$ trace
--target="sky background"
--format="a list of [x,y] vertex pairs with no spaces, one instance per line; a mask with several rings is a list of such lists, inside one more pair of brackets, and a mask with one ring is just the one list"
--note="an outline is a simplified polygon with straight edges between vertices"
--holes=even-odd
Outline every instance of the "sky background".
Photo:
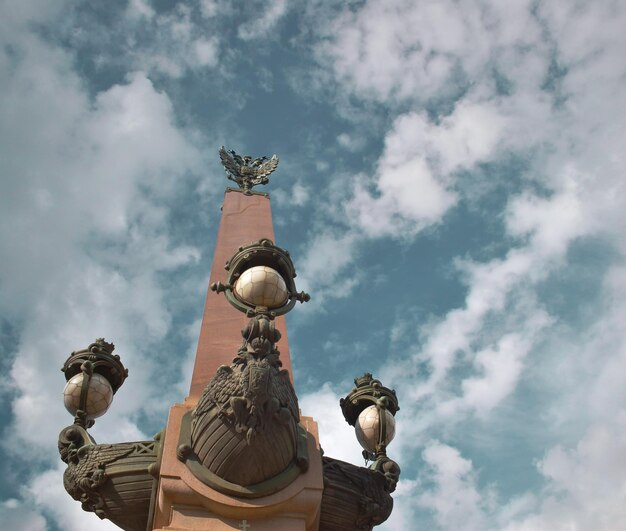
[[140,0],[103,2],[0,0],[0,422],[0,522],[11,531],[73,531],[118,529],[81,509],[63,490],[56,434],[72,420],[62,406],[63,376],[59,369],[69,353],[103,336],[114,344],[131,374],[107,413],[91,431],[98,443],[148,439],[165,425],[169,406],[187,394],[226,178],[216,153],[222,144],[244,155],[279,155],[281,162],[270,183],[277,243],[291,252],[298,272],[297,285],[313,297],[288,315],[289,337],[301,409],[318,420],[326,454],[362,464],[354,433],[341,416],[338,399],[352,389],[352,379],[368,370],[398,392],[397,435],[388,452],[403,467],[393,514],[381,530],[626,530],[626,161],[626,3],[618,1],[434,0],[348,2],[277,0],[241,2]]

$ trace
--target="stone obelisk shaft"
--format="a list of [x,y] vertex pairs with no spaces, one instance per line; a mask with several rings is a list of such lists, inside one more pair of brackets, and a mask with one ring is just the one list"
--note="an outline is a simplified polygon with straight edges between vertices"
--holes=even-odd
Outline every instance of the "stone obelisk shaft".
[[[230,305],[223,294],[216,294],[209,289],[207,295],[199,338],[189,395],[189,400],[195,402],[220,365],[230,365],[242,343],[241,330],[250,319]],[[219,281],[226,282],[227,273],[224,267],[227,261],[237,252],[238,248],[264,238],[274,240],[274,234],[269,196],[257,194],[247,195],[241,192],[228,189],[225,194],[221,219],[210,276],[209,284]],[[293,381],[285,320],[282,316],[276,318],[276,326],[282,335],[278,345],[283,368],[288,370]]]
[[[228,303],[224,294],[217,294],[208,289],[189,396],[183,403],[172,406],[162,443],[162,457],[159,469],[159,480],[154,493],[154,515],[151,526],[154,531],[220,531],[244,529],[274,531],[317,531],[319,527],[321,500],[324,486],[320,446],[316,421],[309,417],[301,416],[300,423],[307,433],[306,439],[309,468],[284,488],[271,494],[251,499],[231,495],[215,489],[197,478],[186,463],[178,458],[184,427],[184,419],[192,413],[202,392],[220,365],[230,365],[242,343],[241,330],[248,321],[247,317]],[[228,275],[223,266],[241,247],[264,238],[274,240],[274,236],[269,197],[258,194],[247,195],[238,191],[228,190],[225,195],[209,283],[221,281],[225,283]],[[282,335],[278,345],[283,366],[291,374],[291,365],[284,317],[277,317],[276,324]]]

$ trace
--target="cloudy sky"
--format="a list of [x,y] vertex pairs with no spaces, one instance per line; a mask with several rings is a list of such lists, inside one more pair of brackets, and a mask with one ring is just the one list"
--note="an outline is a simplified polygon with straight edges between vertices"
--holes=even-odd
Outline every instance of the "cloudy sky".
[[290,314],[288,321],[296,386],[304,413],[317,418],[326,454],[361,464],[354,433],[341,417],[337,399],[351,390],[353,378],[369,370],[399,393],[398,434],[388,453],[403,466],[393,514],[383,529],[558,531],[626,529],[626,162],[626,4],[617,0],[525,0],[247,1],[118,0],[103,2],[4,0],[0,4],[0,350],[1,377],[0,520],[13,531],[74,531],[114,529],[86,512],[63,491],[56,443],[58,431],[72,421],[62,405],[63,374],[58,370],[69,353],[102,336],[115,343],[131,374],[107,415],[91,430],[99,443],[147,439],[164,426],[169,405],[186,396],[226,178],[216,156],[220,144],[254,156],[278,154],[282,162],[270,183],[277,243],[291,251],[298,271],[298,288],[310,292],[313,300]]

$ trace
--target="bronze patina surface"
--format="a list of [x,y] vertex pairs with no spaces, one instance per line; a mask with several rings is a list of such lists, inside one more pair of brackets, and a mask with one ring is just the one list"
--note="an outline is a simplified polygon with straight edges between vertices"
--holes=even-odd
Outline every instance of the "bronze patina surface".
[[[210,289],[218,293],[224,292],[229,303],[237,309],[251,316],[258,314],[265,314],[272,318],[285,314],[292,310],[297,301],[306,302],[310,301],[310,295],[304,292],[297,292],[294,280],[296,276],[296,271],[288,251],[276,246],[269,238],[264,238],[256,242],[240,247],[233,257],[226,262],[225,269],[228,273],[227,283],[218,282],[210,284]],[[280,307],[271,309],[247,304],[236,297],[233,292],[234,284],[244,271],[258,265],[269,266],[278,272],[285,282],[288,292],[288,300]]]
[[194,475],[217,490],[246,497],[263,496],[285,486],[307,468],[308,460],[302,439],[307,440],[299,425],[299,411],[297,399],[287,371],[281,368],[280,354],[275,344],[281,336],[272,321],[262,313],[251,319],[242,331],[243,343],[231,366],[221,366],[205,389],[189,421],[189,439],[182,434],[178,457],[187,463]]
[[393,500],[389,493],[384,475],[376,471],[324,456],[323,461],[324,487],[322,499],[320,524],[319,531],[369,531],[376,525],[383,523],[391,514],[393,506]]
[[386,449],[386,416],[382,410],[387,410],[394,416],[400,409],[395,390],[383,386],[381,382],[373,377],[371,373],[365,373],[363,376],[355,379],[355,386],[345,398],[340,399],[340,406],[345,419],[351,426],[355,425],[360,413],[369,406],[375,405],[381,413],[380,429],[379,438],[375,453],[371,454],[367,450],[363,450],[363,458],[374,461],[369,468],[382,476],[385,481],[385,490],[390,493],[394,492],[399,479],[401,470],[399,465],[387,456]]
[[84,428],[78,425],[73,425],[63,430],[59,437],[59,450],[62,460],[68,465],[64,475],[64,487],[73,498],[81,503],[84,510],[93,512],[102,519],[107,518],[119,527],[127,531],[145,531],[148,524],[152,494],[158,470],[160,443],[158,437],[151,441],[142,441],[113,444],[96,444]]
[[[205,529],[241,518],[240,528],[249,527],[248,517],[278,529],[306,529],[310,531],[366,531],[388,519],[393,506],[392,496],[401,468],[386,455],[385,421],[381,421],[380,438],[375,454],[365,456],[376,460],[368,469],[320,455],[317,425],[313,419],[301,416],[292,380],[287,338],[283,338],[284,359],[275,344],[282,338],[277,326],[285,324],[284,315],[297,303],[309,300],[307,293],[296,291],[294,280],[296,273],[288,251],[275,246],[268,194],[253,193],[252,186],[265,183],[278,164],[278,158],[240,156],[223,148],[219,151],[229,179],[239,184],[239,190],[227,188],[210,280],[212,291],[226,292],[226,297],[207,296],[189,397],[172,407],[167,428],[153,440],[99,445],[87,432],[97,413],[83,411],[90,379],[95,373],[108,380],[114,393],[128,375],[118,356],[113,354],[113,345],[101,339],[81,351],[71,353],[63,368],[67,379],[81,372],[85,377],[80,392],[80,406],[67,406],[72,412],[78,407],[74,425],[64,428],[59,437],[59,452],[67,467],[64,476],[65,489],[86,509],[128,531],[159,529]],[[353,426],[363,408],[373,405],[394,415],[399,409],[395,393],[367,374],[355,380],[356,388],[340,403],[346,420]],[[216,276],[225,262],[228,279]],[[256,295],[243,291],[253,285]],[[243,340],[237,352],[239,329]],[[276,291],[266,296],[267,285]]]
[[261,184],[267,184],[269,180],[268,176],[277,169],[279,159],[275,154],[270,158],[264,156],[257,158],[253,158],[250,156],[241,156],[232,150],[226,150],[223,145],[219,151],[220,158],[227,174],[227,178],[237,183],[242,191],[246,194],[250,194],[252,187]]

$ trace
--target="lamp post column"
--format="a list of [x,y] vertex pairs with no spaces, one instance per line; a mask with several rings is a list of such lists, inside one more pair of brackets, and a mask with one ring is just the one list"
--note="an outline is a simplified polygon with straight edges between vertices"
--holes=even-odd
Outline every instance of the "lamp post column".
[[[226,273],[224,266],[240,247],[265,238],[274,241],[274,235],[270,199],[267,194],[253,193],[248,195],[236,190],[228,188],[225,193],[221,220],[216,243],[209,284],[225,281]],[[197,349],[189,396],[189,401],[196,402],[208,382],[214,375],[219,366],[230,363],[239,345],[239,332],[247,322],[246,316],[232,307],[224,297],[218,297],[208,289]],[[285,318],[280,316],[276,318],[276,326],[282,331],[281,348],[281,360],[284,368],[292,375]]]
[[385,521],[391,513],[400,467],[385,454],[396,430],[394,417],[399,408],[396,394],[368,373],[354,381],[356,386],[340,403],[347,422],[354,426],[366,459],[375,461],[369,469],[321,455],[317,424],[312,418],[301,416],[293,383],[284,317],[299,302],[308,302],[310,295],[296,290],[294,265],[288,252],[274,245],[269,196],[250,191],[255,184],[265,184],[279,162],[276,156],[253,159],[222,148],[219,153],[230,179],[238,183],[240,190],[227,189],[189,396],[171,408],[167,426],[152,440],[99,445],[86,430],[105,412],[128,374],[111,344],[100,338],[86,349],[72,352],[62,368],[67,381],[64,393],[65,406],[74,417],[74,424],[61,430],[58,445],[60,456],[65,465],[64,488],[84,508],[128,531],[248,530],[252,531],[365,531]]
[[[264,164],[276,167],[278,158],[252,160],[221,149],[220,156],[228,172],[235,173],[240,189],[226,189],[209,284],[202,322],[189,395],[183,403],[172,406],[162,444],[162,455],[151,529],[155,531],[227,530],[318,531],[323,486],[323,474],[317,424],[311,417],[300,417],[295,395],[284,315],[298,301],[309,297],[295,292],[293,264],[287,252],[275,246],[269,195],[251,191],[246,174],[263,170]],[[259,268],[275,273],[284,282],[285,296],[273,309],[264,302],[247,303],[233,290],[237,280]],[[280,353],[274,345],[280,338]]]

